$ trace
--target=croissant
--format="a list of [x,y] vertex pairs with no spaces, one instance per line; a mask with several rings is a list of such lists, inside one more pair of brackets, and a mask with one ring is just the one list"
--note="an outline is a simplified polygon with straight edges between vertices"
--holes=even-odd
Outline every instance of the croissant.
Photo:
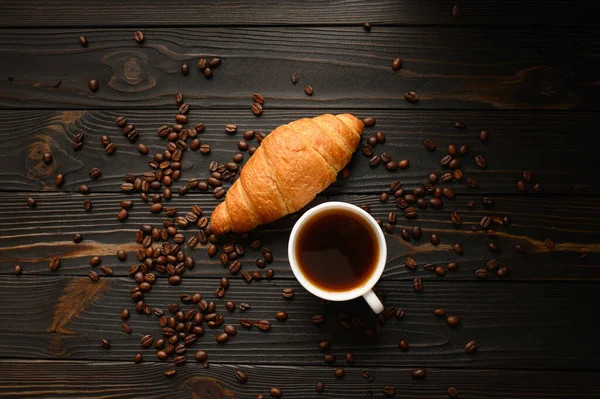
[[350,161],[352,154],[357,148],[364,126],[361,120],[350,114],[331,115],[324,114],[311,119],[305,118],[278,127],[266,137],[242,169],[239,178],[228,190],[225,201],[217,206],[211,217],[211,231],[216,234],[223,234],[229,232],[247,232],[259,225],[274,221],[305,206],[336,179],[337,173]]

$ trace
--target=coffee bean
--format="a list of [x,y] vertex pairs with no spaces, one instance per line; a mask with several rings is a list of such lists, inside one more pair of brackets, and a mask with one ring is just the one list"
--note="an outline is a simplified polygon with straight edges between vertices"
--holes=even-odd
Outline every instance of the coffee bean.
[[407,351],[409,347],[408,341],[405,339],[401,339],[398,344],[400,349],[403,351]]
[[424,141],[424,145],[427,150],[432,151],[436,150],[436,143],[432,139],[428,139]]
[[48,165],[52,163],[53,161],[53,157],[51,153],[44,153],[42,157],[42,161],[46,164]]
[[488,273],[486,269],[482,268],[478,268],[480,269],[475,270],[474,274],[477,278],[482,279],[486,278]]
[[424,379],[426,377],[427,373],[426,369],[418,368],[416,369],[414,369],[411,373],[411,377],[416,380]]
[[533,192],[535,193],[539,193],[541,191],[542,187],[541,183],[536,183],[533,188]]
[[417,267],[417,263],[413,258],[409,257],[407,257],[404,262],[406,267],[412,270],[415,270]]
[[92,79],[88,81],[88,86],[90,90],[90,91],[95,92],[99,89],[99,84],[97,80],[96,79]]
[[438,235],[434,233],[433,232],[430,236],[430,240],[431,244],[436,246],[439,245],[440,241],[440,239]]
[[443,166],[448,166],[452,159],[453,158],[449,155],[445,155],[440,161],[440,164]]
[[409,165],[409,161],[406,159],[402,159],[404,160],[400,160],[397,164],[397,167],[401,169],[404,169],[408,167]]
[[312,316],[312,320],[313,324],[318,325],[322,324],[324,322],[324,318],[323,315],[319,314],[317,314]]
[[282,393],[280,389],[275,387],[272,388],[271,387],[269,392],[272,397],[278,398],[282,396]]
[[382,162],[387,163],[391,162],[391,158],[392,159],[390,154],[386,152],[382,152],[380,155]]
[[369,161],[369,165],[372,167],[374,167],[378,166],[381,162],[381,157],[378,155],[374,155],[376,156],[371,157]]
[[460,226],[462,223],[462,217],[460,213],[455,211],[451,213],[451,221],[454,226]]
[[422,232],[421,227],[419,226],[413,226],[413,227],[411,230],[411,234],[412,238],[417,240],[421,238]]
[[308,96],[312,96],[314,91],[312,87],[309,85],[308,85],[304,87],[304,91]]
[[337,368],[334,370],[334,374],[336,378],[340,379],[344,377],[345,373],[345,369],[343,368]]
[[447,324],[451,327],[455,327],[459,325],[460,323],[460,317],[458,316],[447,316],[446,319]]
[[485,159],[482,155],[477,155],[475,158],[476,165],[480,168],[482,168],[482,169],[487,167],[487,163]]
[[230,336],[235,336],[237,333],[237,329],[232,325],[225,325],[224,328],[224,332],[228,334]]
[[106,339],[102,339],[100,342],[102,347],[104,347],[106,349],[110,349],[111,345],[109,341]]
[[36,200],[31,197],[28,197],[26,201],[27,206],[31,207],[32,208],[36,206]]
[[513,247],[513,248],[518,254],[522,254],[520,255],[527,253],[526,248],[519,244],[515,244]]
[[265,332],[269,330],[270,328],[270,322],[267,320],[257,320],[259,321],[254,321],[253,324],[256,327],[260,330]]
[[216,340],[217,343],[221,344],[225,344],[229,339],[229,335],[226,333],[224,332],[217,335]]
[[413,281],[413,287],[416,292],[421,292],[423,289],[423,283],[420,277],[415,277]]
[[385,166],[386,170],[391,171],[396,171],[398,168],[398,164],[395,162],[391,161],[385,164]]
[[330,345],[329,341],[320,341],[318,345],[318,350],[321,352],[325,352],[329,350],[330,349]]
[[434,273],[439,276],[444,276],[446,273],[446,269],[442,266],[436,266],[434,269]]
[[206,79],[208,79],[212,78],[213,74],[211,68],[206,67],[203,71],[203,73]]
[[454,250],[456,254],[461,255],[464,253],[463,250],[462,245],[459,243],[455,243],[453,246],[453,250]]
[[491,251],[496,252],[500,251],[500,248],[498,244],[494,242],[490,242],[489,244],[488,242],[488,249]]
[[412,103],[416,103],[419,99],[419,98],[418,94],[415,91],[405,92],[404,96],[406,100]]
[[478,343],[474,340],[472,340],[465,344],[465,352],[468,353],[475,353],[478,349]]
[[142,31],[135,31],[134,34],[134,40],[139,44],[143,43],[144,41],[144,35]]
[[154,338],[150,335],[149,334],[143,336],[140,341],[142,346],[145,348],[149,348],[152,344],[154,342]]
[[438,317],[445,316],[446,312],[445,313],[445,309],[441,308],[437,308],[433,310],[433,314]]
[[263,110],[263,108],[261,104],[257,103],[253,103],[253,104],[251,107],[252,112],[255,116],[259,116],[262,114]]
[[278,321],[283,321],[287,320],[288,316],[289,315],[285,312],[281,311],[276,313],[275,316]]
[[417,212],[416,208],[412,207],[409,207],[404,210],[404,214],[407,219],[413,219],[417,217]]
[[458,396],[458,390],[454,387],[449,387],[447,390],[448,396],[451,398],[457,398]]
[[80,234],[79,233],[75,233],[73,236],[73,242],[77,244],[81,242],[83,240],[83,236]]
[[395,58],[392,63],[392,69],[395,71],[399,70],[402,66],[402,59],[400,58]]
[[187,76],[189,73],[190,69],[188,64],[185,63],[181,65],[181,71],[184,76]]
[[[391,385],[386,385],[385,387],[384,385],[383,391],[384,395],[389,396],[395,396],[396,394],[396,390],[395,386]],[[372,396],[372,393],[371,395],[367,394],[367,396]]]
[[410,241],[411,237],[411,234],[409,230],[405,228],[402,228],[401,231],[401,237],[406,241]]

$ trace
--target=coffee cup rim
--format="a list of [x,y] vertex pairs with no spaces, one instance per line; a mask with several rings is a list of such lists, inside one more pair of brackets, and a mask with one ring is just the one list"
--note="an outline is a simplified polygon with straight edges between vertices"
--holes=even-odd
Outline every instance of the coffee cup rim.
[[[380,278],[384,270],[387,259],[387,249],[385,237],[380,227],[371,215],[361,208],[355,205],[344,202],[336,201],[331,201],[316,206],[308,210],[298,219],[293,227],[288,244],[288,258],[294,275],[303,287],[314,295],[327,300],[334,301],[344,301],[354,299],[364,295],[372,289]],[[316,214],[329,209],[343,209],[348,210],[364,219],[374,231],[377,238],[379,251],[379,257],[375,269],[368,280],[360,286],[348,291],[328,291],[314,285],[306,278],[300,269],[295,254],[296,243],[299,230],[308,220]]]

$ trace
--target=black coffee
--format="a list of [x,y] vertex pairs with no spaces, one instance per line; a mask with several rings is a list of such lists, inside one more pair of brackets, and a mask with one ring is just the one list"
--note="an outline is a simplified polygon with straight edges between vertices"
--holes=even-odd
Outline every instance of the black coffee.
[[325,291],[347,291],[361,286],[373,273],[379,260],[379,251],[376,233],[368,222],[359,216],[347,210],[341,209],[325,210],[313,216],[299,229],[295,255],[302,274],[314,285]]

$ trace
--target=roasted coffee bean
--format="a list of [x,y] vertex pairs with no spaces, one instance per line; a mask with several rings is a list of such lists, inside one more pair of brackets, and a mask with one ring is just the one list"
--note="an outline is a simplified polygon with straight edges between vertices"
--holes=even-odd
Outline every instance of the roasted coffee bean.
[[415,277],[413,281],[413,287],[416,292],[421,292],[423,289],[423,283],[420,277]]
[[410,241],[411,237],[411,234],[409,230],[405,228],[402,228],[401,231],[401,237],[406,241]]
[[90,279],[91,280],[95,282],[99,281],[100,279],[100,277],[97,272],[96,272],[92,270],[92,271],[89,272],[88,275]]
[[440,161],[440,164],[443,166],[448,166],[452,159],[453,158],[449,155],[445,155]]
[[453,246],[453,250],[454,250],[456,254],[461,255],[464,253],[463,250],[462,245],[459,243],[455,243]]
[[478,349],[478,343],[474,340],[472,340],[465,344],[465,352],[468,353],[473,353],[477,351]]
[[387,163],[391,162],[392,158],[390,154],[386,152],[382,152],[380,155],[382,162]]
[[482,279],[486,278],[488,273],[486,269],[482,268],[476,269],[474,273],[477,278]]
[[90,190],[88,186],[86,184],[82,184],[79,186],[79,190],[81,194],[88,194]]
[[406,100],[412,103],[416,103],[419,99],[419,98],[418,94],[415,91],[405,92],[404,96]]
[[106,339],[102,339],[100,342],[102,347],[104,347],[106,349],[110,349],[111,345],[109,341]]
[[[383,391],[384,395],[389,396],[395,396],[396,394],[396,390],[395,386],[391,385],[386,385],[385,387],[384,385]],[[371,397],[373,395],[371,394],[370,396],[368,392],[367,395],[367,396]],[[370,392],[372,391],[367,391]]]
[[449,387],[447,390],[448,396],[451,398],[457,398],[458,396],[458,390],[454,387]]
[[13,269],[13,273],[16,275],[20,275],[22,274],[22,270],[23,270],[21,265],[15,265]]
[[479,139],[483,142],[484,142],[488,141],[489,137],[489,132],[486,130],[481,130],[479,134]]
[[458,269],[458,264],[455,262],[451,262],[447,264],[447,267],[449,271],[454,271]]
[[486,160],[485,159],[482,155],[477,155],[475,158],[476,165],[480,168],[486,168],[487,164]]
[[97,80],[96,79],[92,79],[88,81],[88,86],[90,90],[90,91],[95,92],[99,89],[99,84]]
[[334,376],[339,379],[343,378],[345,374],[345,369],[343,368],[336,368],[334,371]]
[[421,368],[416,368],[418,369],[414,369],[411,373],[412,378],[415,379],[424,379],[426,376],[427,375],[427,371],[426,370]]
[[388,234],[393,234],[393,226],[391,224],[387,223],[384,226],[385,229]]
[[431,244],[436,246],[439,245],[440,241],[440,239],[438,235],[434,233],[433,232],[430,236],[430,240]]
[[490,251],[497,252],[501,249],[500,248],[498,244],[494,242],[490,242],[489,244],[488,242],[488,248]]
[[404,262],[406,267],[410,269],[415,270],[417,267],[417,263],[413,258],[409,257],[407,257]]
[[396,171],[398,168],[398,164],[395,162],[391,161],[385,164],[385,166],[386,170],[391,171]]
[[447,324],[451,327],[455,327],[459,325],[460,323],[460,317],[458,316],[447,316],[446,319]]
[[406,159],[402,159],[404,160],[400,160],[397,164],[397,167],[401,169],[404,169],[408,167],[409,165],[409,161]]
[[436,266],[434,269],[434,273],[439,276],[444,276],[446,273],[446,269],[442,266]]
[[422,231],[420,226],[413,226],[413,228],[411,230],[411,235],[413,239],[420,239],[422,234]]
[[324,318],[323,315],[319,314],[317,314],[312,316],[312,320],[313,324],[318,325],[322,324],[324,322]]
[[460,213],[455,211],[451,213],[451,221],[454,226],[460,226],[462,223],[462,217]]
[[369,165],[372,167],[374,167],[378,166],[381,162],[381,157],[378,155],[374,155],[376,156],[371,157],[369,161]]
[[392,62],[392,69],[395,71],[399,70],[401,68],[402,64],[402,59],[400,58],[395,58]]
[[404,210],[404,214],[407,219],[413,219],[417,217],[417,212],[416,208],[412,207],[409,207]]
[[269,392],[272,397],[278,398],[282,396],[282,394],[281,389],[275,387],[271,387]]
[[513,247],[514,250],[519,254],[525,254],[526,252],[526,248],[519,244],[515,244]]
[[380,202],[384,203],[387,202],[389,198],[389,194],[384,192],[380,194]]
[[388,220],[390,224],[395,225],[397,221],[397,217],[396,212],[392,211],[391,210],[388,214]]
[[548,238],[547,237],[544,241],[545,246],[549,249],[551,250],[555,248],[556,245],[552,239]]
[[308,85],[304,87],[304,91],[308,96],[312,96],[314,92],[314,89],[309,85]]
[[502,278],[507,277],[510,271],[511,270],[507,267],[502,267],[498,269],[496,273],[497,277]]
[[31,208],[35,207],[37,203],[36,200],[31,197],[28,197],[26,201],[27,206],[31,207]]
[[153,337],[150,335],[144,335],[141,339],[140,341],[142,346],[145,348],[149,348],[152,344],[154,341]]
[[253,322],[253,325],[262,331],[268,331],[270,328],[270,322],[267,320],[259,320]]
[[144,41],[144,35],[142,31],[135,31],[134,34],[134,40],[139,44],[143,43]]
[[444,316],[446,315],[445,309],[441,308],[436,308],[438,309],[434,309],[433,312],[434,315],[439,317]]

